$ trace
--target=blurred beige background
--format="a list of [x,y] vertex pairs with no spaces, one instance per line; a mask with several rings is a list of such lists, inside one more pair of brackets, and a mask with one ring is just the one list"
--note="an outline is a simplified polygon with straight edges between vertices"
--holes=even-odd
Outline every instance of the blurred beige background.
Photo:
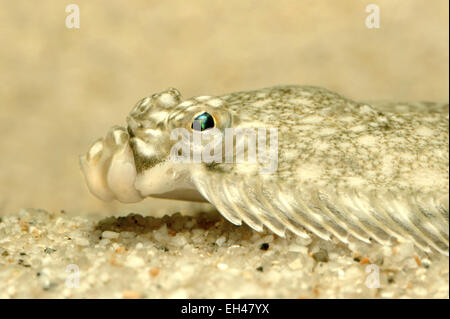
[[[63,209],[71,213],[98,211],[107,214],[125,214],[132,210],[147,214],[164,213],[180,209],[180,204],[163,201],[148,200],[136,205],[106,204],[90,195],[78,167],[78,155],[84,152],[93,140],[104,135],[110,126],[124,123],[125,116],[138,99],[171,86],[179,89],[185,97],[202,94],[210,95],[282,84],[303,84],[320,85],[357,99],[448,100],[449,70],[449,5],[448,0],[359,1],[355,0],[297,0],[157,1],[81,0],[59,1],[0,0],[0,215],[14,213],[22,207],[44,208],[51,211]],[[381,12],[381,29],[365,28],[365,6],[370,3],[379,4]],[[79,4],[81,14],[81,29],[65,28],[65,6],[71,3]]]

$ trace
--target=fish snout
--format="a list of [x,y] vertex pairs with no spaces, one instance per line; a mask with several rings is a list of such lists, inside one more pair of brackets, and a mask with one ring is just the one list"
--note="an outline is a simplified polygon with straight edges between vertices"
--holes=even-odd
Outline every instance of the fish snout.
[[128,142],[130,137],[127,131],[124,127],[114,126],[109,131],[105,138],[100,138],[93,143],[86,154],[80,157],[80,165],[88,187],[92,194],[105,201],[110,201],[114,199],[128,203],[137,202],[143,199],[139,192],[135,189],[136,170],[133,153]]

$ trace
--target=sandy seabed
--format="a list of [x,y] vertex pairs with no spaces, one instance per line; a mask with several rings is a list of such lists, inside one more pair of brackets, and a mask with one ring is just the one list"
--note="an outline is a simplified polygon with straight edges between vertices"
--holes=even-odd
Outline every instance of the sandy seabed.
[[96,215],[74,217],[64,212],[50,213],[43,210],[23,209],[17,214],[2,217],[0,224],[0,298],[449,298],[449,260],[447,256],[436,254],[427,255],[415,249],[411,243],[405,242],[392,247],[354,243],[346,245],[333,241],[324,241],[311,235],[311,240],[288,234],[286,238],[281,238],[267,231],[258,233],[245,226],[234,226],[217,214],[205,213],[189,216],[178,214],[157,218],[131,214],[125,217],[107,217]]

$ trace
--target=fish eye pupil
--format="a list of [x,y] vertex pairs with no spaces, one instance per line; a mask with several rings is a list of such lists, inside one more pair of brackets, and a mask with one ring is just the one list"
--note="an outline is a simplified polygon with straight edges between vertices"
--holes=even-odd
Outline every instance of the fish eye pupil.
[[194,118],[194,120],[191,125],[191,128],[198,131],[202,131],[206,130],[215,126],[214,118],[208,113],[204,112]]

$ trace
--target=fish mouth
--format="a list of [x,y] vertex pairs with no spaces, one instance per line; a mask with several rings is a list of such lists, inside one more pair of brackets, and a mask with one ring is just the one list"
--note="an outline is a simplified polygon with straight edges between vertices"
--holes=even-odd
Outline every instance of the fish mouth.
[[150,197],[162,199],[166,199],[177,200],[195,202],[208,202],[197,190],[185,188],[181,188],[183,189],[179,189],[159,194],[152,194]]
[[132,151],[129,142],[130,137],[126,128],[119,126],[114,126],[108,132],[105,138],[100,138],[93,143],[86,154],[80,156],[80,165],[90,192],[98,198],[108,202],[115,199],[125,203],[134,203],[144,199],[135,187],[136,174],[136,168]]

